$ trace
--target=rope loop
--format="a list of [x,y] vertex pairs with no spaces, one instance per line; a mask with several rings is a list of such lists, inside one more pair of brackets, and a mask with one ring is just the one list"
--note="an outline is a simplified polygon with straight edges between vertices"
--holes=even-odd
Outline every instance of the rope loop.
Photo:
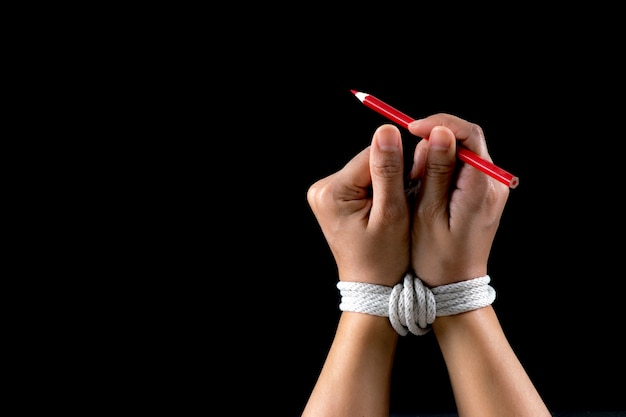
[[490,279],[489,275],[435,287],[431,289],[424,285],[419,278],[407,273],[401,282],[392,287],[359,282],[348,282],[340,281],[336,284],[341,296],[340,310],[365,313],[389,318],[394,329],[402,336],[412,333],[416,335],[423,335],[429,331],[436,317],[463,313],[489,305],[495,300],[496,294],[494,289],[489,285]]

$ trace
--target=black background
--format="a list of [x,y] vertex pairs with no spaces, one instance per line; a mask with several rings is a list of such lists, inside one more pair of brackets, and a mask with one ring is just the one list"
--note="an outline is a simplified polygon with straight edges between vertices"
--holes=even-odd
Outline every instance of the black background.
[[[575,51],[525,49],[521,44],[511,52],[456,44],[433,50],[419,48],[387,51],[383,41],[379,48],[347,40],[344,47],[323,48],[288,70],[280,93],[286,107],[273,125],[275,132],[289,133],[281,143],[283,154],[295,171],[285,175],[283,191],[300,204],[300,224],[291,219],[294,213],[285,214],[284,246],[274,265],[284,279],[278,320],[285,320],[273,349],[278,355],[280,372],[277,403],[288,407],[287,415],[298,416],[314,384],[330,344],[339,314],[336,270],[329,250],[305,199],[306,188],[315,181],[341,168],[352,156],[369,144],[375,128],[388,121],[359,102],[349,90],[353,89],[370,93],[417,119],[440,111],[454,114],[483,126],[493,161],[520,178],[520,186],[511,192],[491,254],[489,270],[497,296],[494,306],[513,347],[549,407],[556,411],[625,410],[622,379],[625,369],[623,334],[623,250],[624,212],[621,178],[623,171],[623,118],[618,91],[624,91],[618,65],[610,55],[586,49],[583,61]],[[391,411],[397,413],[439,412],[454,411],[454,404],[444,365],[432,333],[421,337],[409,336],[400,339],[393,374]],[[402,129],[405,151],[410,154],[417,140]]]
[[[572,4],[549,15],[547,9],[511,4],[507,10],[443,4],[439,11],[415,1],[410,10],[389,4],[340,8],[302,3],[237,5],[237,10],[186,10],[157,19],[147,13],[137,15],[137,23],[150,23],[97,60],[86,63],[104,72],[95,76],[79,64],[65,75],[86,89],[80,93],[97,100],[104,97],[101,111],[78,99],[84,119],[59,107],[71,124],[107,163],[99,172],[105,187],[83,187],[99,195],[93,205],[103,208],[103,215],[89,213],[83,232],[103,240],[104,250],[79,237],[76,242],[85,253],[64,253],[84,262],[85,278],[105,294],[106,303],[96,305],[105,325],[94,324],[82,309],[70,311],[97,335],[65,350],[87,355],[77,382],[89,393],[103,396],[89,406],[116,406],[117,398],[134,399],[136,409],[172,407],[176,416],[185,408],[235,414],[299,415],[314,385],[334,335],[339,314],[335,264],[305,198],[311,183],[336,171],[368,144],[375,129],[388,121],[358,101],[349,90],[369,92],[416,118],[439,112],[452,113],[483,126],[493,161],[521,178],[519,187],[511,192],[488,266],[497,297],[494,306],[512,345],[549,407],[554,410],[626,410],[624,392],[624,205],[623,201],[624,137],[623,23],[609,20],[624,13],[601,9],[594,14],[586,3],[575,18]],[[433,335],[403,337],[398,345],[392,387],[392,413],[448,412],[455,409],[446,371]],[[403,130],[407,155],[416,141]],[[58,61],[42,62],[34,70],[46,71]],[[55,340],[43,340],[34,347],[54,348]],[[71,216],[87,204],[82,201],[66,211]],[[94,271],[106,270],[105,280],[92,280]],[[113,20],[103,38],[118,34]],[[91,164],[92,154],[79,154],[80,163]],[[66,97],[62,81],[49,82]],[[103,381],[104,387],[90,384],[91,376]],[[69,327],[80,339],[83,328]],[[106,140],[94,140],[91,133],[101,133]],[[84,392],[65,389],[75,398]],[[63,368],[64,357],[52,358]],[[37,201],[36,209],[51,206]]]
[[[622,178],[624,171],[624,67],[610,25],[590,38],[584,11],[566,28],[553,29],[562,16],[516,10],[502,12],[491,27],[457,10],[453,21],[444,9],[433,14],[383,7],[366,13],[307,9],[287,11],[278,24],[260,19],[252,32],[226,46],[226,32],[213,39],[204,50],[214,72],[206,76],[207,103],[197,107],[207,135],[210,159],[199,157],[198,170],[210,183],[198,182],[193,196],[209,199],[196,237],[209,247],[197,254],[210,278],[211,300],[204,299],[208,291],[194,293],[200,314],[195,317],[192,332],[211,341],[197,344],[204,363],[202,377],[239,394],[225,402],[232,411],[248,406],[279,416],[294,417],[301,413],[329,350],[339,315],[336,267],[323,237],[306,201],[306,191],[313,182],[334,172],[368,144],[377,126],[390,122],[361,103],[349,90],[369,92],[416,119],[438,112],[451,113],[482,126],[493,162],[520,177],[520,185],[511,192],[492,251],[488,270],[497,293],[494,305],[510,342],[550,409],[557,411],[626,410],[623,377],[626,373],[623,336],[624,210]],[[447,373],[433,334],[400,338],[393,375],[391,413],[451,412],[455,409]],[[407,154],[411,153],[417,140],[401,128]],[[211,109],[211,96],[224,98]],[[513,17],[522,19],[516,27],[510,23]],[[225,288],[212,290],[220,282]]]

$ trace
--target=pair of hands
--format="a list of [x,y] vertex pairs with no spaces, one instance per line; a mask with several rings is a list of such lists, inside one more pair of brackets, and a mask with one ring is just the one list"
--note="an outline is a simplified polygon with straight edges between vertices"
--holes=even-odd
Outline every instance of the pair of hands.
[[308,190],[307,199],[334,256],[341,281],[356,281],[392,287],[402,280],[407,271],[412,270],[429,288],[486,275],[490,251],[509,193],[508,187],[467,164],[459,164],[456,155],[457,141],[483,158],[491,161],[483,132],[480,126],[452,115],[440,113],[412,122],[408,127],[411,134],[427,139],[417,143],[409,176],[410,183],[418,182],[419,186],[410,198],[405,188],[403,148],[400,131],[393,125],[382,125],[374,133],[371,144],[355,156],[340,170],[314,183]]

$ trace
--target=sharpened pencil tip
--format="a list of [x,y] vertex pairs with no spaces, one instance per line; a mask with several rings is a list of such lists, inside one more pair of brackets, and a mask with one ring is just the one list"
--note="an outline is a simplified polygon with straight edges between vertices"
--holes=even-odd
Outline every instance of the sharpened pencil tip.
[[356,90],[351,90],[354,96],[362,102],[364,102],[365,98],[370,95]]

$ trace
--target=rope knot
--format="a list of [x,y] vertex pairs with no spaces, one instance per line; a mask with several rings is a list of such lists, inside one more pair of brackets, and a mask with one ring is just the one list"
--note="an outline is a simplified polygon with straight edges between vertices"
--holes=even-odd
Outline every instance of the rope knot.
[[410,332],[417,335],[422,335],[428,332],[436,317],[436,301],[433,292],[427,287],[422,282],[419,278],[406,274],[402,282],[395,285],[391,292],[389,302],[389,316],[391,324],[398,333],[403,336]]
[[489,305],[495,300],[495,290],[489,285],[490,277],[486,276],[435,287],[431,289],[425,286],[419,278],[407,273],[402,281],[392,288],[380,285],[358,282],[348,282],[338,281],[337,286],[342,298],[339,306],[340,310],[358,312],[380,316],[388,317],[394,329],[402,336],[406,335],[410,332],[416,335],[423,335],[429,331],[436,317],[462,313]]

